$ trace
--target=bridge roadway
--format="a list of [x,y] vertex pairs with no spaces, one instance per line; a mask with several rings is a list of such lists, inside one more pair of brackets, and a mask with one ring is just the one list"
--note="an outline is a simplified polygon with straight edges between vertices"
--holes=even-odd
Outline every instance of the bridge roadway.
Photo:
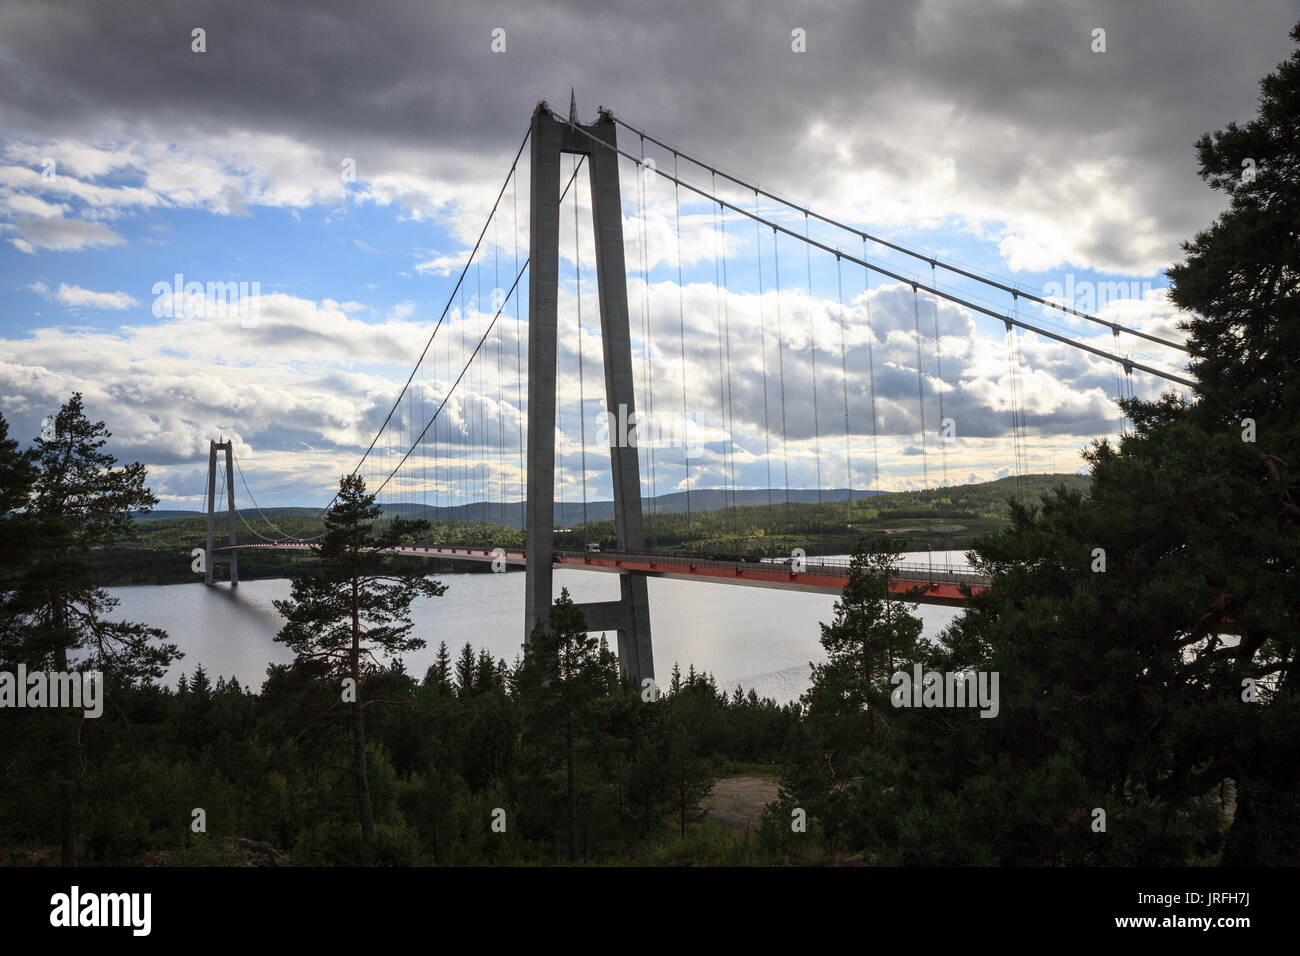
[[[848,581],[848,561],[806,558],[800,571],[792,559],[765,559],[761,561],[722,560],[659,553],[595,552],[556,549],[552,554],[555,565],[591,571],[625,574],[635,572],[654,577],[821,593],[839,593]],[[891,578],[890,590],[906,600],[924,604],[956,607],[965,604],[964,588],[975,594],[989,586],[987,576],[968,570],[952,570],[927,564],[901,562],[895,566],[895,577]],[[432,544],[401,546],[385,550],[397,554],[480,562],[503,560],[506,565],[525,566],[527,559],[524,551],[504,549],[481,549]],[[318,546],[309,542],[239,544],[213,548],[215,552],[270,550],[311,550]]]

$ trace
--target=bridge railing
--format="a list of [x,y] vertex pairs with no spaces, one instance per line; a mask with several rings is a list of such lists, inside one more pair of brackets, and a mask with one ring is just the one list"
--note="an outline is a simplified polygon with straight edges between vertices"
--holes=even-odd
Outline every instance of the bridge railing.
[[[742,561],[651,552],[627,552],[621,551],[589,552],[584,550],[556,549],[553,555],[575,560],[588,560],[601,563],[625,561],[664,565],[669,564],[729,570],[789,571],[804,576],[847,577],[851,564],[846,559],[812,558],[802,559],[802,567],[794,572],[794,559],[766,558],[754,561]],[[898,562],[892,568],[896,579],[912,583],[936,585],[941,584],[987,587],[988,576],[967,569],[959,570],[914,562]],[[479,561],[494,555],[493,549],[477,548],[431,542],[407,545],[392,550],[402,553],[418,554],[432,550],[454,559],[458,552]],[[250,544],[238,546],[245,548],[266,547],[316,548],[314,543],[291,541],[264,545]],[[524,553],[517,549],[504,549],[510,560]]]
[[[558,549],[553,553],[572,559],[632,561],[654,564],[682,564],[692,567],[704,567],[733,570],[791,570],[792,559],[764,559],[757,561],[741,561],[647,552],[590,552],[575,550]],[[894,565],[894,575],[900,580],[918,583],[987,586],[987,577],[977,572],[932,566],[918,563],[901,562]],[[851,562],[841,559],[821,559],[804,559],[799,575],[847,576]]]

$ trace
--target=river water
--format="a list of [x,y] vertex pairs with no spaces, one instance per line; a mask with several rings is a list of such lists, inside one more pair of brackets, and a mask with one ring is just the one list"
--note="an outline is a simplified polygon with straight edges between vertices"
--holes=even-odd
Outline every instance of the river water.
[[[710,673],[728,691],[738,684],[783,702],[797,698],[808,687],[810,662],[823,661],[819,623],[831,621],[836,596],[753,587],[651,578],[648,582],[656,678],[666,685],[674,661]],[[169,685],[201,663],[212,679],[234,676],[256,691],[262,685],[268,663],[288,663],[293,655],[273,638],[283,622],[272,601],[289,597],[290,583],[286,578],[242,582],[237,589],[199,584],[117,587],[108,591],[121,602],[114,617],[162,628],[185,655],[165,676]],[[439,642],[446,641],[454,656],[466,641],[512,663],[522,649],[524,573],[447,574],[440,579],[449,586],[442,598],[418,600],[412,607],[413,634],[427,641],[426,648],[404,656],[407,671],[420,679],[435,658]],[[567,588],[576,602],[618,599],[618,575],[556,568],[554,589]],[[918,609],[927,637],[935,637],[957,613],[957,609],[922,605]],[[964,552],[933,552],[935,567],[946,562],[954,568],[966,565]],[[908,562],[926,561],[925,553],[902,556]]]

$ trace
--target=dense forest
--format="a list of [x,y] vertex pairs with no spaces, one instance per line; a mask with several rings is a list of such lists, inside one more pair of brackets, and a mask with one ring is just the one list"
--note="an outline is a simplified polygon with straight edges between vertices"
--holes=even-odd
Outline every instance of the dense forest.
[[[120,465],[106,449],[110,434],[73,393],[29,448],[0,429],[0,863],[257,864],[814,863],[1033,865],[1244,865],[1300,863],[1300,590],[1300,374],[1300,52],[1263,81],[1258,118],[1205,136],[1196,144],[1202,177],[1227,200],[1223,214],[1184,245],[1185,260],[1168,271],[1190,349],[1195,397],[1123,400],[1131,430],[1087,449],[1087,487],[1041,482],[1032,498],[1005,493],[1005,527],[982,530],[971,547],[990,582],[936,640],[923,640],[915,608],[888,588],[901,539],[871,523],[993,520],[992,489],[942,489],[903,501],[745,509],[735,540],[790,543],[820,526],[856,544],[849,580],[820,636],[824,653],[801,700],[783,706],[739,689],[725,695],[711,676],[675,666],[662,686],[633,686],[565,593],[532,633],[528,655],[509,662],[411,630],[411,602],[438,599],[444,586],[421,567],[385,555],[391,543],[451,534],[420,519],[386,516],[358,478],[343,478],[313,565],[283,568],[294,580],[278,637],[295,655],[255,689],[194,669],[174,690],[159,681],[179,653],[166,634],[144,622],[112,622],[101,555],[135,534],[154,535],[187,566],[192,530],[131,519],[156,504],[142,464]],[[70,708],[13,706],[13,672],[102,673],[105,708],[97,720]],[[780,781],[765,809],[740,826],[704,817],[710,796],[738,773]],[[660,547],[726,540],[728,514],[664,518]],[[436,640],[440,653],[425,675],[406,674],[401,657]]]
[[[94,761],[79,797],[85,805],[80,862],[91,864],[469,864],[568,860],[565,742],[538,696],[513,670],[465,645],[454,659],[443,645],[437,663],[421,679],[396,665],[373,671],[366,677],[369,792],[373,809],[373,834],[362,844],[352,788],[350,745],[337,720],[338,691],[312,667],[273,667],[258,694],[197,669],[175,690],[153,685],[114,694],[119,719],[90,722],[83,740]],[[798,709],[746,694],[723,695],[708,675],[675,675],[660,701],[648,706],[637,690],[621,685],[614,656],[599,644],[587,658],[581,728],[574,738],[578,860],[618,862],[759,862],[779,852],[778,828],[769,820],[767,843],[760,842],[761,819],[748,839],[713,822],[702,826],[698,802],[718,775],[745,771],[771,772]],[[58,863],[59,806],[45,757],[56,729],[34,710],[0,725],[0,745],[6,755],[1,863]],[[205,810],[207,833],[192,832],[193,810]]]

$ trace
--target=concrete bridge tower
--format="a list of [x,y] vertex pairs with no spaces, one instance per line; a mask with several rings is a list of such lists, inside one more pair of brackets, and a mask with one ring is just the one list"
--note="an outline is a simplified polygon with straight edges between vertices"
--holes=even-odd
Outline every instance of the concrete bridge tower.
[[210,456],[207,489],[207,529],[205,561],[205,583],[211,585],[214,580],[214,566],[218,561],[229,564],[229,577],[232,587],[238,587],[238,552],[234,550],[218,555],[214,554],[216,506],[216,485],[218,474],[218,451],[225,451],[225,482],[228,500],[229,545],[236,545],[235,512],[233,478],[233,440],[222,442],[210,441]]
[[[593,126],[578,124],[572,95],[569,123],[555,118],[544,102],[538,105],[532,117],[529,294],[528,420],[527,456],[525,644],[538,621],[545,620],[553,599],[553,549],[555,478],[556,375],[560,170],[562,153],[586,155],[592,201],[606,399],[610,414],[631,415],[635,409],[616,131],[612,115],[602,110]],[[646,576],[638,573],[620,574],[620,598],[581,605],[591,631],[616,630],[621,669],[639,683],[654,676]],[[611,429],[611,466],[615,526],[619,551],[644,551],[639,465],[636,447],[623,447],[622,429]]]

